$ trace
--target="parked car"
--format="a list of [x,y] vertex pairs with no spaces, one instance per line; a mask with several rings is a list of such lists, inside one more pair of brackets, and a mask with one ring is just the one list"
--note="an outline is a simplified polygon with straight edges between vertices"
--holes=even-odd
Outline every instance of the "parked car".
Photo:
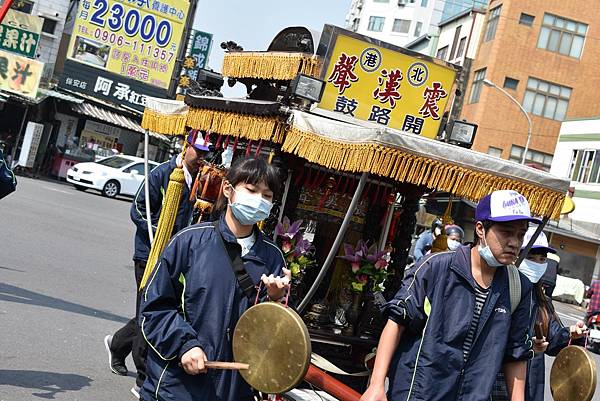
[[[114,156],[95,162],[78,163],[67,171],[67,181],[72,184],[79,190],[93,189],[98,190],[106,197],[113,198],[118,195],[135,196],[139,187],[144,180],[144,159],[132,156],[119,155]],[[155,162],[149,161],[149,167],[151,170],[159,164]]]

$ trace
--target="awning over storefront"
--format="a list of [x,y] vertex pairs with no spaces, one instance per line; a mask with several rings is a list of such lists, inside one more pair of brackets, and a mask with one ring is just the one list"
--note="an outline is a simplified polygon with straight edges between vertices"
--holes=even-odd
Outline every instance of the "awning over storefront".
[[[75,104],[71,106],[72,110],[77,113],[117,126],[136,132],[143,134],[145,131],[137,122],[127,117],[111,111],[105,108],[97,106],[87,102],[84,102],[80,104]],[[167,137],[163,135],[151,132],[150,135],[164,141],[170,141]]]
[[84,100],[68,94],[50,89],[40,88],[38,92],[38,97],[41,97],[42,100],[48,97],[51,97],[62,100],[77,104],[80,104],[84,102]]

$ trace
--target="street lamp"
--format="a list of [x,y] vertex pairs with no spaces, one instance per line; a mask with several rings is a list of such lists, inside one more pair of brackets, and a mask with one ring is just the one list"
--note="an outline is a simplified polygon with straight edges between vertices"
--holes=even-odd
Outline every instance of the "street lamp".
[[486,85],[497,89],[507,96],[510,100],[516,104],[526,117],[528,124],[528,135],[522,158],[521,164],[525,164],[526,157],[529,147],[531,139],[532,133],[532,122],[528,114],[521,104],[511,95],[505,90],[494,83],[488,79],[484,79],[483,82]]

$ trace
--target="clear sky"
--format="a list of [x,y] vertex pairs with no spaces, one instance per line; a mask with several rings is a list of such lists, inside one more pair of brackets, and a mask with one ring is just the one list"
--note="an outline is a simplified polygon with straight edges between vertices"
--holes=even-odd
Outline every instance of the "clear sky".
[[[278,32],[288,26],[304,26],[310,29],[321,31],[324,24],[331,24],[343,27],[345,22],[345,17],[349,9],[351,0],[225,0],[199,0],[196,13],[194,28],[203,31],[213,34],[213,43],[209,61],[209,67],[220,73],[224,53],[220,46],[221,42],[232,40],[236,42],[246,50],[264,51]],[[222,90],[225,96],[241,96],[244,92],[240,83],[231,91],[225,83]]]

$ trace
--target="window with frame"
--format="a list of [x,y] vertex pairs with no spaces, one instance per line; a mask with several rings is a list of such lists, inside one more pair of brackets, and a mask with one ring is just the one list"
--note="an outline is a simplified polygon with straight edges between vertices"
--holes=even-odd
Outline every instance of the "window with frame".
[[496,157],[501,158],[502,156],[503,149],[490,146],[489,148],[488,146],[488,150],[487,154]]
[[534,78],[528,78],[527,87],[523,102],[523,106],[525,110],[535,115],[560,121],[564,121],[566,117],[569,100],[572,92],[571,88]]
[[417,22],[416,25],[414,35],[415,36],[417,37],[421,35],[422,26],[422,22]]
[[437,58],[445,61],[448,50],[448,46],[444,46],[446,47],[441,48],[437,51],[436,58]]
[[383,29],[385,18],[376,16],[371,16],[369,19],[368,30],[371,31],[375,32],[379,32],[383,31]]
[[504,88],[509,89],[516,90],[518,86],[519,80],[509,77],[505,77],[504,83],[503,86]]
[[519,20],[519,24],[525,25],[528,26],[532,26],[535,19],[535,16],[524,13],[521,13],[520,16]]
[[472,85],[471,94],[469,99],[469,103],[477,103],[480,98],[481,91],[486,74],[486,68],[484,68],[479,70],[475,71]]
[[[534,150],[528,149],[527,154],[525,158],[525,163],[531,164],[535,164],[547,171],[549,171],[552,164],[553,155],[538,151]],[[519,163],[521,163],[523,157],[524,147],[513,145],[511,149],[509,160]]]
[[580,58],[583,48],[587,31],[588,25],[583,23],[578,22],[550,14],[545,12],[537,45],[538,48],[575,58]]
[[137,174],[143,175],[145,170],[144,167],[144,163],[137,163],[123,170],[124,173],[131,173],[135,170],[139,173]]
[[421,7],[427,7],[428,5],[428,0],[421,0]]
[[571,181],[583,183],[593,183],[595,184],[600,183],[600,149],[590,150],[576,149],[578,150],[573,150],[571,161],[571,165],[569,177]]
[[408,33],[410,29],[410,25],[411,21],[409,20],[399,19],[395,19],[394,22],[393,26],[392,31],[398,33],[402,33],[406,34]]
[[455,32],[451,49],[450,54],[449,60],[453,60],[455,56],[462,26],[458,26],[455,30]]
[[484,42],[486,42],[494,39],[499,21],[501,10],[502,5],[501,5],[491,10],[490,11],[487,22],[486,27],[484,38]]
[[33,10],[34,2],[29,0],[15,0],[11,6],[11,10],[12,9],[28,14],[31,14]]
[[456,58],[459,58],[463,56],[465,50],[466,42],[467,37],[462,37],[459,42],[457,51],[456,56]]
[[42,32],[43,32],[50,35],[54,35],[57,27],[58,21],[54,19],[46,17],[42,17],[43,19]]

